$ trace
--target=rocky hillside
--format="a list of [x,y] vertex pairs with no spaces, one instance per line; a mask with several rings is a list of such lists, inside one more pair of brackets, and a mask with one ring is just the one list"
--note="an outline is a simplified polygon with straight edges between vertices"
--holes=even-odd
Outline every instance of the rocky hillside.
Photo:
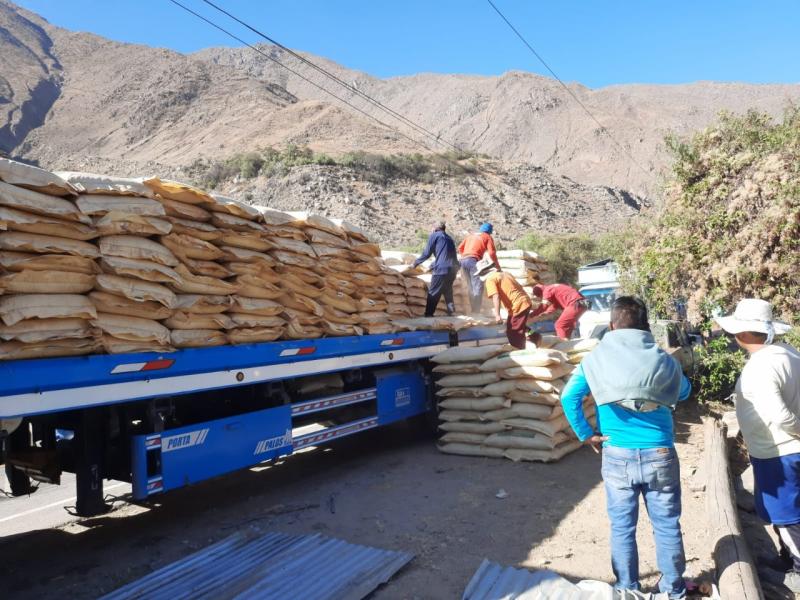
[[[555,231],[594,231],[608,229],[636,212],[641,199],[658,200],[658,173],[665,161],[663,134],[670,130],[685,132],[707,124],[719,109],[741,110],[754,106],[776,115],[790,100],[800,98],[800,86],[764,86],[702,83],[683,86],[617,86],[595,90],[571,83],[572,89],[634,156],[641,169],[613,145],[554,80],[516,71],[499,77],[425,74],[381,80],[314,57],[347,81],[470,151],[492,157],[478,161],[475,173],[457,177],[434,174],[424,182],[408,178],[379,183],[364,180],[344,167],[324,164],[294,167],[277,175],[219,180],[219,190],[247,194],[252,200],[294,209],[315,203],[337,217],[355,214],[387,241],[400,242],[443,214],[463,227],[489,216],[510,236],[536,226]],[[89,169],[125,175],[158,174],[202,178],[198,167],[261,148],[294,145],[333,156],[362,151],[385,156],[421,152],[417,144],[355,112],[250,50],[212,48],[192,55],[107,40],[94,35],[63,30],[5,0],[0,4],[0,151],[56,169]],[[265,51],[314,78],[297,60],[270,46]]]

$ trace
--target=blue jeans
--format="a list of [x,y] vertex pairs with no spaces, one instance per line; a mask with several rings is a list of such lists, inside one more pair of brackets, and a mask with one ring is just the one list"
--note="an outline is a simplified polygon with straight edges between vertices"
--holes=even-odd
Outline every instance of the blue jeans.
[[607,446],[603,449],[602,462],[602,472],[607,498],[607,509],[611,525],[611,542],[612,568],[617,579],[616,588],[636,590],[640,589],[638,552],[636,538],[640,493],[644,498],[646,508],[653,526],[658,567],[662,574],[659,584],[660,591],[669,594],[670,598],[685,598],[686,591],[683,575],[685,568],[685,556],[680,526],[681,504],[680,471],[678,458],[674,448],[630,449]]
[[484,290],[484,284],[478,276],[476,266],[478,260],[473,257],[464,257],[460,263],[464,280],[468,287],[468,294],[472,313],[480,313]]

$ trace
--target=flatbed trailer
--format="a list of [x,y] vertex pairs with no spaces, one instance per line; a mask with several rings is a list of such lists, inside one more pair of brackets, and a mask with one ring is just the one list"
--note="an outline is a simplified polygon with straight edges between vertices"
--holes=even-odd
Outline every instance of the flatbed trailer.
[[[75,472],[77,489],[76,513],[86,517],[107,511],[102,488],[105,478],[131,482],[134,499],[141,501],[158,494],[394,422],[435,414],[429,357],[453,345],[480,345],[505,341],[503,327],[472,328],[459,332],[431,331],[267,343],[182,350],[171,353],[139,353],[0,362],[0,434],[7,477],[15,496],[29,492],[30,479],[59,484],[62,471]],[[341,375],[342,388],[332,395],[303,394],[303,384],[311,378],[334,373]]]

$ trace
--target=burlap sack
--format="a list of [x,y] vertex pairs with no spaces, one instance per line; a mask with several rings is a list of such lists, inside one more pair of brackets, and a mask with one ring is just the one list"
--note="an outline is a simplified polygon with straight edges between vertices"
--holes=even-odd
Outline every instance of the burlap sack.
[[213,202],[213,198],[209,194],[202,190],[193,186],[186,184],[169,180],[165,180],[153,177],[145,179],[143,183],[162,198],[192,204],[200,204],[206,202]]
[[475,456],[495,458],[503,458],[504,454],[503,449],[471,444],[459,443],[446,443],[438,445],[438,448],[441,452],[451,454],[466,456]]
[[317,244],[328,247],[349,248],[351,243],[348,239],[313,227],[309,227],[304,230],[309,241],[312,245]]
[[371,298],[365,297],[359,298],[359,310],[367,312],[380,312],[388,310],[388,302],[381,300],[376,300]]
[[120,340],[137,341],[151,341],[161,344],[169,344],[170,338],[170,333],[168,329],[156,321],[148,319],[105,313],[98,313],[97,318],[92,321],[93,325],[99,328],[106,334]]
[[572,353],[568,355],[567,362],[574,365],[580,364],[584,358],[590,354],[590,352],[578,352],[576,353]]
[[168,308],[174,308],[176,301],[175,293],[163,285],[138,279],[129,278],[105,274],[101,274],[96,277],[96,290],[124,297],[134,301],[151,301],[159,303]]
[[507,395],[508,398],[515,402],[539,404],[554,406],[560,405],[560,395],[557,393],[551,393],[528,391],[518,390],[517,389],[510,391]]
[[230,310],[237,312],[257,315],[270,316],[277,316],[283,313],[284,309],[283,305],[273,300],[246,297],[239,295],[232,296],[233,305]]
[[534,431],[512,429],[512,430],[495,433],[488,436],[483,444],[488,446],[507,449],[544,450],[551,450],[560,444],[567,442],[569,438],[563,433],[558,433],[551,437]]
[[96,353],[99,349],[97,341],[93,338],[79,339],[53,340],[31,344],[14,341],[10,342],[0,343],[0,360],[13,360],[60,357],[87,355]]
[[518,350],[505,354],[500,355],[485,362],[481,367],[481,371],[494,371],[508,369],[518,366],[545,367],[559,364],[566,361],[566,355],[556,350],[536,349],[531,350]]
[[48,195],[0,182],[0,205],[6,206],[27,212],[60,218],[89,225],[91,221],[90,217],[84,215],[72,201]]
[[236,273],[224,265],[217,262],[211,261],[199,260],[182,257],[182,263],[192,274],[202,276],[220,279],[225,279],[232,276]]
[[84,224],[44,215],[39,215],[18,210],[8,207],[0,206],[0,229],[50,236],[54,236],[84,241],[96,238],[99,234],[95,229]]
[[6,270],[15,272],[39,270],[94,274],[100,273],[100,269],[94,259],[84,257],[64,255],[39,254],[5,251],[0,251],[0,267]]
[[111,256],[107,256],[100,259],[100,266],[105,273],[122,277],[128,277],[158,283],[164,283],[181,284],[181,278],[175,270],[171,268],[151,261],[137,260]]
[[342,229],[347,234],[348,238],[364,242],[369,242],[369,238],[364,230],[345,220],[337,219],[330,219],[334,224]]
[[597,346],[600,342],[600,340],[595,338],[589,338],[585,339],[577,339],[561,341],[555,345],[555,349],[560,350],[569,354],[576,353],[585,353],[589,352]]
[[443,398],[454,397],[475,397],[473,398],[487,397],[488,395],[484,390],[484,388],[478,387],[441,387],[435,392],[436,396]]
[[324,312],[323,318],[329,322],[347,325],[358,325],[360,321],[358,314],[351,314],[340,311],[332,307],[322,304]]
[[21,232],[1,232],[0,237],[0,249],[12,251],[45,254],[63,254],[88,258],[97,258],[99,254],[97,247],[90,243],[72,239]]
[[289,320],[285,329],[284,336],[288,339],[310,339],[322,337],[323,333],[321,328],[311,325],[301,325],[297,320]]
[[554,348],[558,344],[564,341],[563,339],[553,335],[546,334],[542,336],[540,341],[537,345],[538,348],[549,349]]
[[324,316],[324,309],[319,303],[312,299],[297,293],[293,293],[291,294],[283,294],[278,300],[284,307],[311,314],[320,317]]
[[328,321],[323,318],[320,325],[324,334],[330,336],[358,336],[363,335],[364,330],[360,327],[356,325],[344,324]]
[[548,451],[542,450],[508,449],[504,451],[504,456],[514,461],[528,461],[553,462],[561,459],[566,455],[579,449],[583,444],[578,441],[568,441]]
[[392,323],[368,322],[363,322],[359,324],[367,334],[371,335],[388,334],[394,333],[398,330]]
[[104,313],[138,317],[155,320],[161,320],[169,317],[173,313],[171,309],[157,302],[151,301],[136,301],[114,294],[95,290],[88,296],[98,313]]
[[87,297],[82,295],[64,294],[20,294],[0,297],[0,317],[5,325],[11,326],[23,320],[35,318],[43,319],[52,318],[79,318],[88,319],[95,318],[97,314],[94,307]]
[[502,409],[510,407],[511,403],[508,399],[496,396],[495,397],[473,398],[445,398],[439,402],[439,408],[458,411],[474,411],[483,412]]
[[324,287],[326,282],[324,277],[312,271],[288,265],[277,265],[274,270],[281,276],[287,274],[299,279],[304,282],[310,285],[321,288]]
[[176,296],[175,309],[198,314],[216,314],[225,312],[234,306],[234,297],[226,295],[209,295],[187,294],[180,294]]
[[232,262],[254,263],[261,266],[272,267],[277,264],[275,259],[268,254],[256,251],[230,246],[221,245],[221,248],[225,254],[222,260]]
[[504,431],[505,427],[499,423],[495,422],[444,422],[439,424],[439,429],[446,432],[470,433],[486,435],[499,432]]
[[389,323],[391,320],[390,316],[386,313],[381,311],[366,311],[364,312],[359,312],[358,315],[359,319],[362,324],[367,323]]
[[94,219],[94,224],[98,234],[103,236],[122,235],[132,235],[144,237],[154,235],[166,235],[170,233],[173,227],[170,222],[163,218],[133,215],[113,211]]
[[524,366],[509,368],[498,372],[501,377],[505,379],[526,378],[530,378],[548,381],[561,378],[570,373],[574,370],[574,366],[567,363],[559,363],[559,364],[546,367]]
[[205,241],[186,234],[173,233],[159,238],[160,242],[176,256],[193,259],[213,261],[224,257],[224,252],[214,245]]
[[0,180],[9,184],[36,191],[53,196],[72,196],[77,195],[77,190],[60,176],[40,168],[4,158],[0,158]]
[[198,221],[194,221],[168,216],[167,219],[172,225],[172,233],[185,234],[206,241],[215,241],[220,239],[223,233],[209,223],[203,223]]
[[157,217],[166,217],[166,211],[161,203],[150,198],[127,196],[95,195],[87,195],[83,194],[75,201],[82,214],[94,216],[101,216],[111,212],[116,212],[134,215]]
[[275,250],[294,254],[307,256],[313,258],[317,256],[310,244],[300,241],[284,238],[275,238],[273,242]]
[[92,326],[90,320],[78,318],[66,318],[64,319],[29,319],[21,321],[11,326],[0,326],[0,340],[7,341],[16,341],[24,343],[38,343],[55,340],[91,338],[97,335],[97,331]]
[[278,299],[284,294],[283,290],[273,283],[271,283],[264,278],[250,275],[238,275],[233,280],[237,288],[239,295],[251,298],[256,298],[272,300]]
[[463,387],[484,386],[498,380],[496,373],[486,373],[482,372],[473,374],[457,374],[447,375],[442,377],[436,381],[436,385],[443,387]]
[[[322,267],[338,275],[351,281],[355,281],[354,278],[356,274],[353,265],[350,261],[331,257],[322,257],[315,263],[315,267]],[[375,279],[366,282],[362,273],[362,278],[360,278],[359,283],[365,286],[372,285],[372,286],[379,285],[383,282]]]
[[211,277],[206,277],[192,274],[183,264],[176,266],[176,271],[181,279],[181,283],[171,284],[170,287],[175,293],[190,294],[217,295],[231,295],[239,292],[239,287],[236,283],[232,283]]
[[292,226],[274,226],[266,225],[267,235],[273,241],[279,238],[286,239],[290,239],[300,241],[308,241],[303,230]]
[[90,291],[95,286],[95,275],[79,273],[41,270],[29,270],[31,271],[12,272],[0,277],[0,289],[4,289],[5,293],[28,294],[82,294]]
[[564,381],[561,379],[556,379],[548,381],[529,379],[517,379],[515,382],[515,389],[522,391],[528,391],[560,394],[564,386]]
[[291,214],[267,207],[258,206],[254,207],[259,213],[261,221],[269,227],[279,227],[290,226],[295,220]]
[[225,229],[242,232],[256,232],[262,234],[267,233],[266,227],[257,222],[232,215],[219,212],[212,213],[211,222],[220,229]]
[[82,194],[98,194],[132,196],[154,197],[153,193],[140,179],[117,177],[91,173],[67,171],[56,171],[55,174],[65,180]]
[[404,286],[400,286],[390,284],[382,286],[387,294],[394,296],[403,297],[403,299],[406,295],[406,291]]
[[364,261],[370,261],[380,257],[381,250],[379,244],[369,243],[356,243],[351,246],[352,251],[355,252],[358,259]]
[[204,203],[204,207],[213,212],[225,213],[245,219],[253,220],[257,220],[261,215],[260,211],[254,207],[234,199],[218,194],[211,194],[213,198],[211,202]]
[[385,296],[386,301],[390,305],[394,304],[405,305],[405,295],[387,294]]
[[228,338],[224,332],[216,330],[173,330],[171,333],[171,344],[177,348],[211,347],[224,345],[228,343]]
[[[381,271],[381,264],[374,260],[373,261],[359,262],[352,265],[352,269],[356,274],[361,273],[359,274],[371,275],[373,276],[379,274]],[[358,280],[357,276],[355,280]]]
[[140,353],[146,352],[155,353],[165,353],[174,352],[175,348],[169,344],[163,344],[158,342],[142,340],[131,340],[119,339],[109,335],[102,335],[101,340],[102,346],[105,351],[110,354],[117,354]]
[[114,256],[138,260],[146,260],[167,266],[176,267],[179,263],[177,257],[166,247],[154,241],[143,237],[124,235],[101,237],[99,243],[100,253],[104,256]]
[[284,307],[281,314],[287,321],[293,321],[300,325],[317,327],[321,324],[322,318],[313,314],[307,313]]
[[196,223],[206,223],[211,221],[212,216],[210,212],[195,204],[190,204],[162,198],[160,200],[167,215],[174,218]]
[[229,246],[246,249],[259,252],[263,252],[274,248],[275,244],[268,240],[266,235],[256,232],[246,232],[227,230],[221,230],[222,234],[219,243]]
[[321,301],[320,298],[323,294],[323,290],[321,287],[306,283],[300,278],[290,273],[282,273],[278,279],[277,284],[289,294],[299,294]]
[[320,244],[310,244],[316,256],[323,258],[331,257],[350,261],[354,261],[358,260],[355,254],[351,251],[345,248],[330,246],[324,246]]
[[359,312],[360,308],[359,302],[343,292],[325,288],[317,299],[319,303],[325,306],[330,307],[342,312],[351,314]]
[[279,316],[267,316],[245,313],[229,312],[228,316],[231,322],[231,328],[235,327],[254,328],[262,327],[281,328],[286,324],[285,320]]
[[294,218],[293,225],[304,228],[310,227],[327,232],[346,239],[347,235],[343,229],[331,220],[321,215],[311,213],[302,211],[288,213]]
[[458,432],[449,432],[441,436],[439,440],[442,443],[462,443],[478,445],[482,444],[489,437],[485,434]]
[[405,305],[394,304],[390,304],[386,312],[393,317],[406,318],[412,318],[413,314],[409,307]]
[[228,331],[227,336],[229,343],[234,344],[239,344],[260,343],[273,341],[278,339],[284,334],[283,327],[259,327],[255,328],[239,328]]
[[194,329],[219,330],[232,328],[236,325],[227,315],[221,314],[201,314],[176,310],[173,315],[164,321],[164,325],[173,330],[187,329],[188,330]]
[[454,374],[469,374],[481,372],[480,367],[482,363],[478,362],[470,363],[463,362],[465,363],[459,363],[439,364],[433,368],[433,372],[441,375]]

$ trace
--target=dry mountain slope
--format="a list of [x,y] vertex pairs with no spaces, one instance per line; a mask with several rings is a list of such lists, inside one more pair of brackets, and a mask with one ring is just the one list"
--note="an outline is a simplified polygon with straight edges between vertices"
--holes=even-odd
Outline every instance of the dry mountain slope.
[[[704,127],[713,121],[721,109],[739,112],[754,108],[779,116],[789,103],[800,101],[800,85],[762,85],[704,82],[680,85],[618,85],[594,90],[572,82],[568,86],[635,159],[641,169],[608,138],[555,80],[530,73],[510,72],[498,77],[428,74],[379,79],[309,54],[303,56],[321,64],[341,78],[433,131],[472,150],[508,160],[532,162],[584,183],[622,187],[639,194],[656,192],[655,179],[667,160],[662,143],[664,135],[671,131],[683,134]],[[231,66],[253,77],[277,82],[299,98],[329,101],[322,92],[248,49],[210,48],[195,55],[216,64]],[[304,73],[311,72],[302,63],[275,46],[261,46],[280,60]]]

